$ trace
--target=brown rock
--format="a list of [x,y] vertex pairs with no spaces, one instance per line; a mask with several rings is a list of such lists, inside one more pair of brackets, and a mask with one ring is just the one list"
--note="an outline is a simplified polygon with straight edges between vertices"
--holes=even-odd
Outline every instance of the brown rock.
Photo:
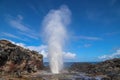
[[39,55],[38,52],[29,50],[30,49],[26,49],[20,46],[18,46],[14,44],[9,41],[5,40],[0,40],[0,72],[3,73],[1,72],[8,73],[12,73],[16,74],[20,77],[22,74],[20,73],[29,72],[27,73],[31,72],[35,72],[43,68],[44,67],[43,62],[43,57],[40,53]]

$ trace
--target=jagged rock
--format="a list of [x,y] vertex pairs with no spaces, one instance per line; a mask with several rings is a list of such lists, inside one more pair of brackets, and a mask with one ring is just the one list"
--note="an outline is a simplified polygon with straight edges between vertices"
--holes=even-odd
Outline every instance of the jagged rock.
[[77,62],[73,64],[72,64],[69,70],[73,70],[79,72],[84,72],[88,71],[88,70],[91,65],[91,67],[93,66],[89,63],[85,63]]
[[29,73],[35,72],[41,69],[43,69],[43,57],[40,53],[39,55],[38,52],[29,50],[30,49],[26,49],[20,46],[18,46],[14,44],[9,41],[5,40],[0,40],[0,73],[14,73],[18,75],[19,77],[26,72]]
[[103,80],[120,80],[120,58],[116,58],[111,60],[106,60],[106,61],[95,64],[86,63],[88,64],[84,63],[85,64],[81,63],[83,64],[79,63],[75,63],[71,66],[70,70],[82,72],[94,75],[94,76],[97,75],[104,75],[109,76],[102,79]]
[[109,75],[113,74],[117,74],[120,73],[120,58],[116,58],[114,59],[105,61],[97,64],[92,68],[90,70],[92,74],[93,71],[93,74],[95,70],[97,72],[95,73],[100,73]]

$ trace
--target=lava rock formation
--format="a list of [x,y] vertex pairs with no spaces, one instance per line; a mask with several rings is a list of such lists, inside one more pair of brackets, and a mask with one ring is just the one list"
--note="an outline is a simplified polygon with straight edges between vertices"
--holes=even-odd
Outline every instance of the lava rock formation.
[[43,64],[43,56],[37,52],[36,51],[32,51],[28,49],[26,49],[20,46],[16,45],[9,41],[5,40],[0,40],[0,75],[11,74],[15,75],[19,77],[20,77],[25,74],[27,73],[31,73],[36,72],[39,70],[43,69],[44,65]]

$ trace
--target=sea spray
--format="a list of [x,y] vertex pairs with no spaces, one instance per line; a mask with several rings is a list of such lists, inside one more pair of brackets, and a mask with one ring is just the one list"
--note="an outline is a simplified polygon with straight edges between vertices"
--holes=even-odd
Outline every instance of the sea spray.
[[50,65],[51,72],[56,74],[60,73],[60,72],[63,68],[63,48],[65,41],[67,37],[67,34],[66,27],[69,23],[70,21],[70,17],[71,13],[67,6],[64,5],[59,8],[61,9],[54,10],[50,10],[50,11],[46,16],[43,22],[43,26],[45,31],[45,34],[46,38],[45,38],[48,44],[48,54]]

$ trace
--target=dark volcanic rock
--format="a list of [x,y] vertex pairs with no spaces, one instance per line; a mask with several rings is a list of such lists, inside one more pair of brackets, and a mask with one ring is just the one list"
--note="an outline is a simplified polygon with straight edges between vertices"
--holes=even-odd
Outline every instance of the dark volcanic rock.
[[114,59],[105,61],[97,64],[92,68],[90,68],[91,73],[100,73],[110,75],[114,75],[115,73],[115,75],[120,73],[120,58],[116,58]]
[[73,64],[72,64],[69,70],[77,71],[78,72],[86,72],[90,69],[88,68],[93,66],[93,65],[89,63],[85,63],[77,62]]
[[114,58],[116,59],[106,60],[106,61],[95,64],[86,63],[82,64],[84,63],[80,64],[82,63],[75,63],[71,66],[70,70],[75,71],[82,72],[94,75],[94,76],[99,75],[105,75],[108,77],[101,79],[104,80],[120,80],[120,58]]
[[1,75],[6,73],[10,73],[17,74],[19,76],[23,75],[21,74],[36,72],[38,70],[43,69],[43,57],[40,53],[39,55],[38,52],[29,50],[30,49],[26,49],[22,47],[16,45],[6,40],[0,40],[0,71]]

